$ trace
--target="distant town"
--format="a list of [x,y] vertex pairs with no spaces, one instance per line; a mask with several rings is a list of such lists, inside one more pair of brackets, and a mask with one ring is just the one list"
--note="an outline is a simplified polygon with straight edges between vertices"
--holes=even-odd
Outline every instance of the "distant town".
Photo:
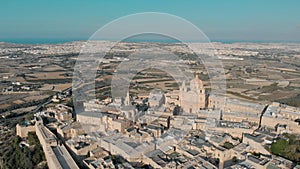
[[[115,42],[108,41],[90,41],[89,45],[94,48],[83,54],[81,50],[88,42],[80,41],[58,44],[22,44],[0,43],[0,92],[0,168],[36,168],[71,169],[82,168],[95,169],[110,168],[114,169],[147,168],[158,168],[191,169],[195,168],[212,169],[222,168],[229,169],[300,169],[300,43],[224,43],[214,42],[209,45],[205,43],[189,43],[198,51],[192,51],[185,45],[177,43],[119,42],[103,57],[95,72],[94,86],[74,74],[76,64],[88,62],[77,56],[89,54],[95,57]],[[177,82],[172,75],[158,68],[148,68],[137,73],[130,82],[130,86],[123,96],[114,96],[112,84],[121,63],[133,63],[129,55],[145,47],[156,47],[169,51],[180,59],[173,61],[161,59],[161,64],[170,65],[175,62],[190,67],[186,71],[192,75],[191,79]],[[196,59],[198,56],[209,58],[214,54],[223,66],[225,79],[224,84],[226,88],[222,94],[214,94],[210,75],[205,64]],[[78,100],[75,95],[79,90],[86,96],[96,95],[93,99]],[[73,83],[80,80],[81,84]]]

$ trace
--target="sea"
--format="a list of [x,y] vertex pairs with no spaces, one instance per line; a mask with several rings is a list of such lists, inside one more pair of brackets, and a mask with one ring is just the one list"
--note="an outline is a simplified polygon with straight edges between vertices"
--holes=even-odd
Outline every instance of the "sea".
[[[21,44],[59,44],[76,41],[86,41],[89,39],[85,38],[72,38],[64,39],[56,38],[58,39],[48,38],[19,38],[1,39],[0,37],[0,42],[10,43]],[[224,40],[212,39],[214,40],[210,40],[210,42],[218,42],[227,44],[238,43],[286,43],[300,43],[300,41],[288,41],[280,40],[276,41],[264,40]],[[149,42],[168,43],[180,43],[180,41],[173,39],[125,39],[124,42]],[[104,39],[102,40],[113,41],[115,40],[111,39],[113,40]],[[199,42],[197,41],[192,41],[192,40],[188,42]]]

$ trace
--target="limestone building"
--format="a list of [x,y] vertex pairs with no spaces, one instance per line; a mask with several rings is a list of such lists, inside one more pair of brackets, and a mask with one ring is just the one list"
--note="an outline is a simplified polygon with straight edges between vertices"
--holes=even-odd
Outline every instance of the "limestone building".
[[160,91],[153,91],[155,92],[151,92],[149,98],[149,106],[152,107],[159,107],[165,104],[165,97],[164,93],[163,93]]
[[16,127],[16,134],[21,137],[23,137],[21,138],[27,137],[29,132],[35,132],[35,126],[33,125],[28,124],[24,122],[22,123],[24,124],[19,125],[21,124],[17,124]]
[[200,109],[205,108],[206,106],[206,92],[202,82],[198,77],[198,75],[196,75],[194,79],[190,81],[189,85],[188,86],[184,80],[183,83],[181,87],[180,86],[179,97],[179,103],[182,108],[184,112],[191,113],[198,113]]

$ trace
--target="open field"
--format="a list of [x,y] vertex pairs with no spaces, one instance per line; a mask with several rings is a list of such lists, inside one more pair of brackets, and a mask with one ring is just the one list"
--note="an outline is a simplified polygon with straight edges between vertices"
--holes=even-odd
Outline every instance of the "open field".
[[[238,43],[230,44],[214,43],[215,49],[220,49],[219,58],[223,65],[226,78],[227,92],[229,97],[245,99],[256,102],[262,102],[282,101],[288,104],[296,105],[292,98],[297,98],[300,93],[300,44],[274,44]],[[55,93],[71,87],[73,70],[81,43],[68,43],[66,48],[63,44],[58,46],[54,45],[32,45],[43,49],[39,54],[29,52],[25,53],[19,52],[23,50],[30,51],[32,46],[28,45],[3,44],[0,49],[0,55],[2,62],[0,62],[0,76],[1,80],[0,87],[1,92],[0,99],[0,109],[4,109],[13,105],[22,104],[29,101],[42,99]],[[150,46],[154,44],[149,43],[145,44],[133,43],[120,43],[108,54],[105,61],[99,65],[96,77],[96,87],[98,96],[111,94],[108,86],[119,64],[132,52],[141,48],[145,45]],[[130,90],[132,94],[143,92],[150,92],[153,88],[158,88],[164,91],[177,90],[179,86],[171,75],[163,71],[156,69],[147,69],[137,73],[131,82]],[[203,81],[205,87],[210,90],[210,79],[204,65],[195,61],[196,55],[184,46],[178,44],[162,45],[160,47],[178,55],[182,60],[177,62],[187,66],[186,72],[196,72]],[[89,94],[93,90],[89,87],[93,82],[81,84],[81,87]],[[164,64],[168,65],[172,62],[166,60]],[[200,47],[204,44],[192,44]],[[100,52],[103,44],[99,43]],[[208,57],[209,52],[202,55]],[[80,62],[86,62],[82,57]],[[60,47],[65,49],[60,51]],[[87,67],[91,65],[84,65]]]

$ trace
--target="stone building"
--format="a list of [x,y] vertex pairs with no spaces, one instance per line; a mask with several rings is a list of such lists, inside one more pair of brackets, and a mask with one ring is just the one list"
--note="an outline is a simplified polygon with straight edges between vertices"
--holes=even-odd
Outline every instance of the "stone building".
[[165,99],[166,101],[164,93],[158,90],[154,90],[150,93],[148,103],[149,101],[149,106],[153,108],[154,107],[160,107],[165,104]]
[[16,126],[16,134],[21,137],[23,137],[21,138],[27,137],[29,132],[35,132],[35,126],[30,124],[28,124],[24,122],[24,124],[20,124],[22,125],[18,124]]
[[261,126],[263,126],[274,129],[279,134],[287,132],[288,133],[300,133],[300,125],[299,121],[300,115],[300,110],[299,108],[283,105],[279,103],[274,102],[270,105],[269,105],[262,117]]
[[202,82],[198,77],[198,75],[196,75],[194,79],[190,81],[190,82],[188,86],[184,80],[181,87],[180,86],[179,97],[179,103],[182,108],[184,112],[191,113],[198,113],[200,109],[205,108],[206,108],[207,103],[206,92]]

